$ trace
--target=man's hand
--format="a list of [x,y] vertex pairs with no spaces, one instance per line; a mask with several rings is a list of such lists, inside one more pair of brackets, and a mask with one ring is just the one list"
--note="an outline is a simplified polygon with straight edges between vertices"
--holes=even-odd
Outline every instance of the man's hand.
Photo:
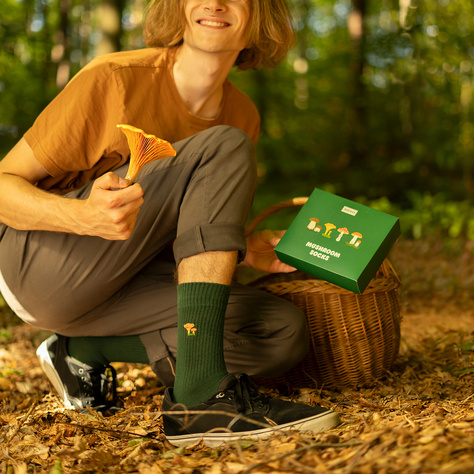
[[121,178],[111,172],[109,172],[98,178],[93,184],[90,196],[84,201],[82,217],[84,228],[82,234],[98,236],[110,240],[125,240],[129,238],[133,231],[141,205],[143,204],[143,191],[140,185],[136,183],[130,186],[129,181]]
[[273,250],[285,232],[285,231],[264,230],[252,234],[247,237],[247,254],[244,263],[262,272],[277,273],[288,273],[296,270],[296,269],[280,261]]
[[130,185],[129,181],[121,178],[110,172],[98,178],[93,184],[90,195],[86,200],[68,198],[39,189],[35,184],[50,175],[36,158],[33,151],[23,137],[15,146],[0,162],[0,221],[15,229],[62,232],[96,236],[111,240],[124,240],[129,238],[135,226],[138,213],[143,201],[143,190],[139,184]]

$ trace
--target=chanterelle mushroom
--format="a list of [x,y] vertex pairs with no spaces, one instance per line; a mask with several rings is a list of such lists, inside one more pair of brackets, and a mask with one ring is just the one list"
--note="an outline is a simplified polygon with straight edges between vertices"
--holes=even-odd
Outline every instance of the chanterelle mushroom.
[[337,228],[336,227],[334,224],[330,223],[325,223],[327,224],[324,224],[326,228],[325,233],[321,234],[326,237],[330,237],[330,235],[333,229]]
[[191,335],[191,331],[193,327],[194,329],[194,324],[192,323],[187,323],[182,326],[187,330],[188,335]]
[[130,162],[126,177],[132,184],[137,177],[140,170],[145,164],[155,160],[172,156],[176,156],[176,152],[170,143],[151,134],[147,134],[142,130],[133,126],[124,124],[117,124],[117,127],[121,129],[127,139],[130,150]]

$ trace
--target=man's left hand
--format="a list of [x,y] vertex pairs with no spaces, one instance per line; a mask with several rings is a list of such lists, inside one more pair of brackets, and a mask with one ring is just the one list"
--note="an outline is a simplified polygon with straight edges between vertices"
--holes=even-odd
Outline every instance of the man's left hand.
[[285,231],[264,230],[262,231],[256,232],[247,237],[247,251],[244,263],[262,272],[275,273],[288,273],[296,270],[296,269],[280,261],[277,257],[274,249],[285,232]]

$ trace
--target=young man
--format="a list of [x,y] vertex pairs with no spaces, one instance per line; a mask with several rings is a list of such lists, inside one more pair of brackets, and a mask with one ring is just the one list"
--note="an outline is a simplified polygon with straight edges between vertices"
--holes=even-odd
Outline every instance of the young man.
[[[253,104],[226,79],[233,64],[243,68],[276,64],[288,52],[293,34],[285,0],[159,0],[152,3],[145,33],[148,49],[111,54],[96,59],[83,69],[45,110],[0,165],[0,290],[13,309],[27,322],[55,333],[37,349],[40,363],[67,407],[107,409],[105,367],[112,362],[148,362],[167,388],[163,404],[165,433],[174,444],[189,444],[203,439],[211,443],[249,435],[264,437],[279,429],[324,430],[338,423],[337,414],[329,410],[269,398],[256,391],[246,375],[276,375],[296,364],[307,351],[307,332],[303,315],[292,305],[270,295],[233,283],[233,274],[239,260],[265,271],[291,271],[272,252],[280,234],[266,231],[244,239],[244,228],[256,187],[255,147],[261,122]],[[127,123],[173,143],[178,155],[148,164],[139,175],[138,183],[131,185],[124,177],[129,153],[126,139],[115,125]],[[182,415],[183,407],[197,415]]]

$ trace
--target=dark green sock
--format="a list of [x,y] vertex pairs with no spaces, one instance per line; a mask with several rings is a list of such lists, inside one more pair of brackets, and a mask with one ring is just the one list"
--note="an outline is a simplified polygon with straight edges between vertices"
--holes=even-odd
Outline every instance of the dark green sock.
[[229,286],[211,283],[185,283],[178,285],[178,328],[176,374],[173,395],[176,402],[189,406],[195,405],[205,400],[215,393],[220,382],[227,374],[223,350],[223,333],[225,316],[230,290]]
[[149,363],[147,352],[138,335],[130,336],[89,337],[74,337],[68,339],[68,352],[70,356],[93,367],[103,366],[112,362]]

